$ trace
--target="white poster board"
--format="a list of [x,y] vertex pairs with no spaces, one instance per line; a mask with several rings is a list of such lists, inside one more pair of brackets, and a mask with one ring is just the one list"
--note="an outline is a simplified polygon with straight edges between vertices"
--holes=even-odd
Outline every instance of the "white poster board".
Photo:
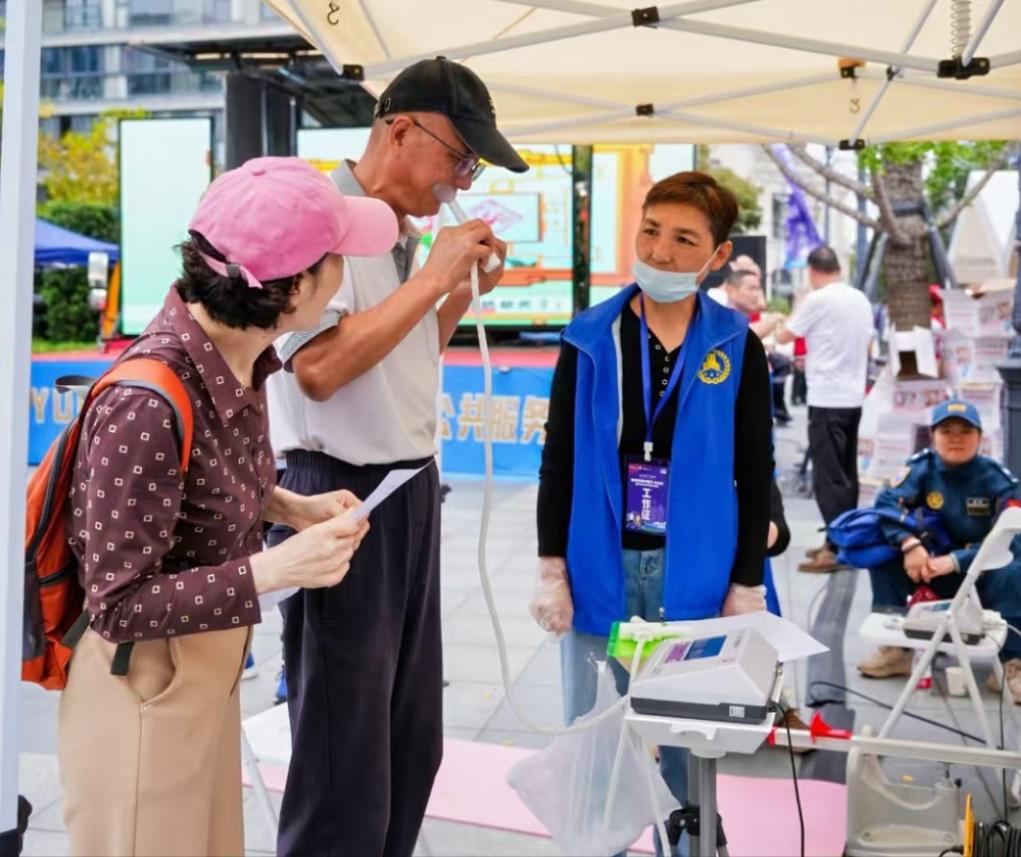
[[134,119],[121,121],[119,137],[122,301],[122,332],[128,335],[140,334],[162,306],[168,289],[181,273],[181,261],[175,247],[188,237],[187,227],[202,194],[212,179],[212,120],[207,117],[180,119]]

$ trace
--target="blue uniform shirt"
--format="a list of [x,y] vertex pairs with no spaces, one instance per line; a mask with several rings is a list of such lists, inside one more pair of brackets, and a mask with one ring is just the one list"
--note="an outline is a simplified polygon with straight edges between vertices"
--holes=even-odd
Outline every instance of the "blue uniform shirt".
[[[909,459],[906,466],[877,497],[875,507],[912,513],[921,509],[929,516],[937,517],[954,548],[951,552],[961,573],[966,573],[980,546],[1007,502],[1019,498],[1018,479],[1005,467],[991,458],[979,455],[965,465],[950,467],[931,449],[925,449]],[[886,524],[884,530],[891,544],[898,545],[911,533],[895,524]],[[1019,544],[1016,539],[1013,546],[1017,557]]]

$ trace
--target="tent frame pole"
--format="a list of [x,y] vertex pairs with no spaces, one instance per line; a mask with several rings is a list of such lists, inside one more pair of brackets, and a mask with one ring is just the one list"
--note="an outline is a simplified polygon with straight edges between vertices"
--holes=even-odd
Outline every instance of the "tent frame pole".
[[1004,0],[991,0],[983,18],[967,46],[961,58],[962,65],[966,66],[972,61],[980,43],[988,31],[992,23],[1003,4]]
[[919,127],[904,129],[888,134],[873,138],[870,142],[874,144],[924,138],[929,135],[972,125],[977,125],[1021,115],[1021,107],[1014,107],[994,112],[965,117],[945,122]]
[[[899,68],[911,68],[935,75],[939,60],[863,47],[688,19],[684,15],[759,1],[755,0],[689,0],[689,2],[668,5],[659,9],[660,19],[656,27],[726,39],[760,44],[838,57],[850,56]],[[618,11],[599,15],[595,19],[536,32],[450,47],[392,59],[365,66],[365,77],[369,79],[386,77],[415,62],[440,54],[452,59],[462,59],[634,26],[631,13]],[[539,8],[549,8],[549,2],[557,4],[563,0],[535,0],[527,5]],[[306,29],[310,29],[304,15],[295,7]],[[573,11],[580,11],[578,4],[572,3]]]
[[516,139],[525,139],[536,134],[544,134],[551,131],[558,131],[588,125],[594,122],[607,122],[635,118],[635,110],[633,106],[616,110],[598,114],[582,116],[531,125],[517,127],[512,125],[505,125],[502,130],[507,136],[512,136]]
[[895,67],[908,68],[935,74],[938,68],[938,60],[929,58],[878,50],[873,48],[743,28],[709,22],[680,19],[663,22],[658,26],[680,31],[685,31],[718,38],[754,43],[837,57],[851,57]]
[[[809,77],[768,84],[720,93],[675,100],[654,105],[655,115],[660,115],[679,108],[713,105],[727,101],[784,91],[824,83],[832,79],[831,75],[817,75]],[[604,112],[527,126],[506,125],[505,131],[520,139],[532,133],[540,133],[597,123],[627,119],[636,116],[635,105],[621,106]],[[570,96],[514,87],[521,94],[541,96],[568,103],[586,103],[574,99]],[[780,134],[781,139],[787,139],[787,134]],[[501,89],[497,84],[492,89]]]
[[1018,50],[993,56],[989,58],[991,68],[996,69],[1021,64],[1021,50]]
[[495,81],[491,83],[487,82],[487,87],[492,91],[505,92],[526,97],[533,97],[545,100],[560,102],[602,110],[616,111],[625,107],[621,103],[588,96],[556,92],[540,88]]
[[815,143],[836,147],[838,140],[817,136],[808,135],[716,117],[708,117],[696,114],[673,110],[660,111],[657,115],[673,118],[687,123],[704,127],[727,129],[750,134],[768,137],[774,142]]
[[0,544],[5,553],[0,580],[0,734],[0,843],[17,845],[17,825],[23,608],[25,505],[28,451],[28,404],[30,388],[34,241],[42,4],[33,2],[15,2],[7,7],[4,77],[3,146],[0,162],[0,232],[4,237],[4,252],[0,254],[0,279],[9,294],[7,311],[0,313],[0,340],[10,344],[4,369],[0,374],[0,502]]
[[[385,62],[366,65],[364,72],[366,79],[386,77],[418,61],[442,55],[455,60],[495,53],[619,29],[634,27],[631,11],[619,11],[592,20],[519,35],[432,50],[427,52],[399,57]],[[689,13],[690,10],[704,11],[749,3],[759,0],[690,0],[659,8],[660,22],[657,26],[664,26],[672,20]],[[542,3],[538,0],[530,5],[541,7]]]
[[[898,75],[897,80],[900,85],[918,87],[960,93],[961,89],[961,82],[926,77],[916,72],[907,72],[901,71]],[[1021,91],[1014,91],[996,87],[977,85],[970,80],[967,84],[968,95],[984,96],[1012,101],[1021,101]],[[857,75],[858,79],[879,80],[886,80],[886,73],[875,70],[866,69],[857,69]]]
[[[504,0],[504,2],[552,11],[589,16],[598,18],[619,15],[622,10],[618,7],[611,7],[596,3],[584,2],[580,0]],[[711,11],[733,5],[740,5],[747,2],[758,2],[756,0],[711,0],[692,0],[687,4],[690,8],[681,14],[697,14],[703,12]],[[665,17],[665,10],[672,7],[665,7],[659,13],[661,17]]]
[[[896,77],[901,72],[900,68],[891,68],[890,72],[866,109],[850,139],[852,143],[861,139],[865,128],[877,109]],[[903,52],[908,52],[912,47],[917,37],[936,4],[937,0],[928,0],[913,28],[904,43]]]
[[357,0],[359,8],[365,17],[377,40],[382,51],[387,58],[391,57],[391,52],[373,15],[366,0]]

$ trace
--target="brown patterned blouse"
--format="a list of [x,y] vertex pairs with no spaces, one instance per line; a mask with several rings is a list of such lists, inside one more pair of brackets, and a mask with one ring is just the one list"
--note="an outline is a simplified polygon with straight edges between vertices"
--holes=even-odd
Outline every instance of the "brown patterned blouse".
[[192,399],[194,415],[193,447],[186,479],[179,472],[180,456],[169,403],[142,388],[114,387],[100,395],[86,416],[77,453],[71,499],[70,546],[78,559],[92,629],[115,643],[256,624],[261,616],[248,557],[262,549],[262,519],[275,485],[274,457],[269,443],[263,380],[280,365],[271,347],[258,358],[253,377],[254,390],[245,389],[172,287],[161,311],[125,354],[159,359],[176,371]]

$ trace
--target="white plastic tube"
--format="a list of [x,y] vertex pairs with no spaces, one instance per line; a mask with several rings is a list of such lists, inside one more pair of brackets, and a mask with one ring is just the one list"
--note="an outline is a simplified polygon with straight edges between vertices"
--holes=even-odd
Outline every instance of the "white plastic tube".
[[[449,185],[440,184],[434,187],[434,192],[437,199],[446,205],[458,223],[464,223],[470,219],[456,199],[457,190]],[[500,267],[501,261],[497,253],[493,251],[487,260],[483,270],[488,273]]]
[[492,367],[484,325],[479,289],[478,266],[474,265],[471,270],[470,279],[473,308],[483,370],[484,393],[483,406],[484,472],[484,488],[478,544],[478,564],[483,594],[490,616],[495,636],[502,680],[508,704],[519,720],[530,729],[538,733],[552,735],[563,735],[576,733],[592,727],[614,715],[627,701],[627,696],[594,719],[578,725],[568,727],[539,724],[531,720],[519,707],[514,697],[506,649],[506,644],[494,598],[487,566],[486,553],[492,502],[493,468],[492,435]]
[[[502,681],[507,701],[515,716],[533,732],[550,735],[563,735],[576,733],[592,727],[615,714],[627,701],[627,696],[592,720],[572,727],[554,726],[535,723],[522,711],[514,697],[507,655],[505,639],[493,595],[486,557],[492,502],[493,470],[492,427],[492,367],[483,317],[479,281],[478,265],[472,265],[470,276],[473,311],[483,371],[483,394],[484,488],[477,553],[481,586],[494,631]],[[445,204],[458,222],[466,222],[466,214],[456,201],[456,192],[445,186],[436,186],[435,192],[438,199]],[[487,270],[491,269],[494,258],[498,267],[500,260],[494,251],[487,263]]]

